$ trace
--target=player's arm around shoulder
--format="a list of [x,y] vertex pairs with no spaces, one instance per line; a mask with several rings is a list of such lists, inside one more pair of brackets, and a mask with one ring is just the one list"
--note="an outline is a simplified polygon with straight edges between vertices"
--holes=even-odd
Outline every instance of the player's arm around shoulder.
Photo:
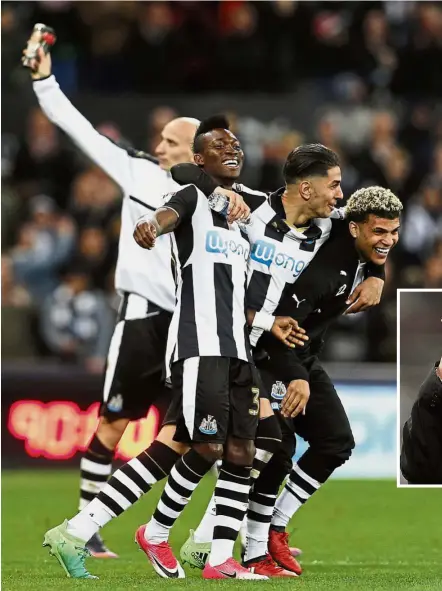
[[345,315],[358,313],[359,312],[365,311],[379,304],[380,303],[384,286],[384,279],[380,277],[370,276],[365,279],[361,284],[356,287],[345,303],[349,306],[344,313]]
[[228,201],[227,218],[230,224],[236,221],[240,222],[248,219],[250,215],[250,208],[241,194],[235,190],[226,189],[217,185],[217,183],[203,170],[195,164],[189,163],[182,163],[172,167],[170,172],[174,181],[181,185],[192,184],[200,190],[210,201],[212,197],[224,196]]
[[[381,299],[385,280],[385,265],[378,265],[368,262],[367,265],[366,277],[364,281],[358,285],[346,301],[348,308],[343,314],[355,314],[369,309],[379,304]],[[332,222],[330,236],[330,240],[344,240],[348,235],[348,222],[345,218],[345,208],[340,208],[334,210],[331,216]]]
[[148,214],[139,219],[135,227],[133,236],[138,245],[143,248],[150,249],[154,247],[156,238],[162,235],[173,231],[182,223],[191,219],[196,208],[198,200],[198,196],[197,189],[192,185],[188,185],[175,193],[159,208],[152,214]]

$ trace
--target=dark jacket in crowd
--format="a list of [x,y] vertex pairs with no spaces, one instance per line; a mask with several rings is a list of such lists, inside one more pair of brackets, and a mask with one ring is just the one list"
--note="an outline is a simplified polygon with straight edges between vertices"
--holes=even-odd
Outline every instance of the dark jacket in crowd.
[[436,372],[439,362],[432,369],[420,389],[418,397],[412,408],[411,415],[403,427],[403,442],[401,451],[400,464],[403,476],[408,480],[409,484],[442,484],[442,381]]

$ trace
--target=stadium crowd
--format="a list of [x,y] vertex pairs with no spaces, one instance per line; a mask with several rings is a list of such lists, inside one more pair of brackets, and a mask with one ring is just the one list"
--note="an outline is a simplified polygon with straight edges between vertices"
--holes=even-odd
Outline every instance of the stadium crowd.
[[[53,25],[59,37],[54,66],[59,83],[70,97],[78,90],[106,94],[228,91],[279,93],[296,91],[299,84],[310,84],[328,100],[318,115],[316,127],[306,134],[280,120],[268,122],[228,113],[241,140],[248,159],[243,181],[257,189],[271,191],[281,185],[281,167],[289,151],[304,141],[318,141],[337,151],[342,161],[344,194],[347,198],[355,188],[376,184],[390,188],[405,204],[400,244],[389,260],[383,303],[365,315],[342,317],[328,342],[324,357],[331,360],[395,361],[396,349],[396,288],[401,287],[442,288],[442,5],[430,2],[297,2],[276,0],[272,2],[2,2],[2,83],[15,91],[29,84],[29,74],[18,67],[22,45],[35,21]],[[7,134],[2,137],[2,296],[4,357],[53,355],[67,362],[83,362],[92,371],[102,371],[118,302],[113,289],[113,273],[118,245],[121,191],[97,166],[92,166],[35,107],[28,115],[24,136]],[[162,127],[177,115],[172,108],[162,104],[150,114],[148,135],[142,148],[154,154]],[[100,124],[101,133],[129,145],[120,130],[118,121]]]

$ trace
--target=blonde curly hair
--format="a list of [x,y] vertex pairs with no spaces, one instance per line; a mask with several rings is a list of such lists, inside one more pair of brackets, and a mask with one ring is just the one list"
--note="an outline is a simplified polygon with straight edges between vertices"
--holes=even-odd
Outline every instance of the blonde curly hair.
[[358,222],[365,221],[369,214],[373,214],[379,217],[390,219],[398,218],[403,209],[403,205],[399,199],[391,190],[377,186],[372,186],[365,188],[359,189],[352,194],[345,207],[346,220]]

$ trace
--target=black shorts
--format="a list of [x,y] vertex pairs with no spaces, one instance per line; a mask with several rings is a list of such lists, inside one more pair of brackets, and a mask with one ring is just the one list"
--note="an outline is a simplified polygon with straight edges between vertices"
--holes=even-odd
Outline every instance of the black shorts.
[[[170,396],[170,388],[165,387],[165,358],[168,330],[172,314],[134,294],[128,294],[124,296],[109,348],[103,391],[103,399],[100,409],[100,415],[112,421],[122,418],[136,420],[145,416],[150,407],[159,396]],[[146,317],[136,318],[140,314]]]
[[287,436],[297,434],[312,446],[321,442],[321,449],[327,449],[328,444],[339,440],[351,444],[353,437],[348,417],[336,390],[330,378],[318,361],[317,357],[310,357],[304,364],[309,373],[310,397],[307,404],[305,416],[301,414],[293,418],[283,418],[279,411],[282,400],[285,394],[288,383],[277,379],[277,375],[272,372],[271,363],[260,364],[260,374],[264,384],[265,396],[270,400],[272,408],[279,419],[283,434],[283,440],[287,440]]
[[254,440],[259,418],[259,389],[256,385],[256,372],[253,365],[241,360],[223,357],[195,357],[174,362],[171,369],[172,389],[172,402],[167,412],[163,425],[176,424],[175,440],[181,442],[225,443],[227,435],[248,440]]

